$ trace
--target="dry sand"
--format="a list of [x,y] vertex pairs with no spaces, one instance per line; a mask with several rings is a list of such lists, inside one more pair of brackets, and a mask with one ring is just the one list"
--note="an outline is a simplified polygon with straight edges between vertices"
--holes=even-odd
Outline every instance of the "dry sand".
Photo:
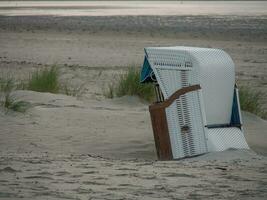
[[[78,17],[53,17],[49,16],[23,17],[10,17],[0,16],[0,73],[12,75],[23,80],[35,69],[56,63],[60,65],[60,82],[67,82],[75,88],[83,84],[83,93],[76,98],[64,95],[26,91],[15,91],[13,94],[16,98],[30,102],[32,106],[25,114],[11,113],[0,113],[0,198],[9,199],[171,199],[267,199],[267,170],[267,143],[267,122],[249,113],[244,113],[245,136],[252,150],[229,150],[225,152],[213,153],[191,159],[167,162],[156,161],[154,144],[147,103],[141,101],[135,97],[126,97],[107,100],[103,95],[103,88],[115,80],[117,76],[125,71],[129,65],[138,65],[142,63],[144,46],[184,45],[221,48],[230,53],[236,63],[237,79],[240,84],[251,84],[253,88],[266,91],[267,78],[266,16],[255,17],[219,16],[170,16],[154,17],[150,16]],[[261,100],[266,105],[266,99]]]
[[[206,159],[200,156],[199,160],[190,160],[165,162],[145,161],[129,161],[105,159],[88,155],[70,155],[58,156],[18,154],[17,156],[9,155],[0,158],[1,166],[0,194],[3,199],[63,199],[80,199],[84,200],[91,199],[234,199],[266,199],[266,160],[250,152],[242,151],[235,151],[217,154],[212,154],[216,159]],[[239,155],[235,159],[224,161],[216,160],[229,156],[227,153],[231,155]]]
[[[25,114],[10,113],[0,115],[1,137],[0,145],[1,149],[0,160],[0,197],[7,199],[151,199],[246,199],[265,199],[267,194],[266,186],[267,182],[266,172],[267,160],[265,156],[258,155],[251,150],[229,150],[224,152],[212,153],[197,157],[178,161],[162,162],[156,161],[155,149],[147,106],[135,97],[125,97],[112,100],[93,100],[81,101],[69,96],[27,91],[17,91],[13,93],[16,98],[30,102],[33,107]],[[249,113],[243,113],[244,118],[246,138],[251,148],[266,156],[266,135],[263,131],[267,129],[267,122]]]

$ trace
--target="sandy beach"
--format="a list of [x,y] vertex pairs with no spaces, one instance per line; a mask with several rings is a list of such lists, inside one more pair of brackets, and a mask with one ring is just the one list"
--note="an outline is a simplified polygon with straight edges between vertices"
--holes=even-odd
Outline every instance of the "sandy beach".
[[[29,16],[2,16],[0,19],[0,38],[1,44],[0,55],[0,64],[1,68],[7,68],[12,71],[23,66],[22,74],[30,68],[43,67],[41,66],[56,64],[70,67],[75,66],[75,69],[83,68],[92,69],[115,68],[120,70],[126,67],[134,66],[138,67],[142,65],[144,54],[143,47],[152,46],[193,46],[219,48],[224,50],[230,54],[234,61],[236,66],[237,83],[241,85],[248,85],[266,94],[267,74],[266,61],[266,44],[267,16],[253,17],[227,16],[122,16],[98,17],[94,16],[90,17],[86,16],[81,17],[37,16],[33,17]],[[262,100],[266,110],[267,102],[265,96]]]
[[[169,2],[161,9],[159,7],[152,9],[146,4],[140,4],[139,9],[135,3],[115,5],[100,3],[87,5],[88,9],[94,11],[92,15],[81,15],[81,8],[75,11],[80,14],[63,14],[34,15],[42,9],[56,11],[54,4],[51,8],[33,9],[34,5],[24,5],[22,9],[14,8],[13,4],[0,4],[0,74],[12,76],[20,80],[26,80],[31,72],[55,64],[59,66],[60,82],[69,84],[75,88],[83,86],[81,92],[76,97],[59,94],[43,93],[21,90],[15,91],[11,94],[18,99],[29,102],[32,107],[25,113],[0,113],[0,199],[7,199],[110,199],[267,199],[267,170],[267,121],[247,112],[243,112],[245,136],[251,150],[237,150],[231,149],[225,152],[211,153],[193,158],[167,162],[157,161],[148,107],[148,103],[136,97],[127,96],[108,100],[102,92],[131,66],[141,67],[144,55],[143,48],[149,46],[175,46],[179,45],[221,48],[230,54],[236,64],[236,77],[238,85],[247,85],[256,90],[262,91],[265,95],[261,100],[267,110],[267,46],[267,13],[261,12],[265,5],[256,4],[254,13],[250,12],[245,15],[243,10],[235,14],[235,8],[213,15],[210,9],[192,16],[187,9],[181,14],[165,14],[167,7],[173,5]],[[121,15],[109,14],[118,8],[124,10]],[[143,15],[145,8],[158,14]],[[124,14],[132,9],[139,10],[136,14]],[[68,9],[73,9],[73,5],[68,5]],[[174,8],[179,7],[175,3]]]

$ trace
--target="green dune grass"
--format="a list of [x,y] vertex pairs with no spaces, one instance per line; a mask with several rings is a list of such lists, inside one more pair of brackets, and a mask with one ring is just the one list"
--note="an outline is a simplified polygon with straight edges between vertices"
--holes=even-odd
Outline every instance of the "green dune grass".
[[141,84],[140,81],[140,71],[135,68],[131,68],[124,74],[120,75],[120,76],[118,81],[114,83],[109,85],[107,91],[105,92],[105,96],[109,98],[120,97],[127,95],[133,96],[137,96],[149,102],[152,102],[155,98],[153,84]]

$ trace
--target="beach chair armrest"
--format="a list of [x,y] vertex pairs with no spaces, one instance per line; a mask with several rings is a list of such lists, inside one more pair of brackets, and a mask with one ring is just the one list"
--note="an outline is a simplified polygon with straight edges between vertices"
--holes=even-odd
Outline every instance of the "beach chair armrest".
[[194,85],[182,88],[173,93],[169,98],[162,102],[154,104],[149,107],[149,111],[150,110],[156,109],[169,107],[172,103],[182,95],[183,95],[189,92],[195,91],[201,89],[200,85],[198,84],[199,85]]

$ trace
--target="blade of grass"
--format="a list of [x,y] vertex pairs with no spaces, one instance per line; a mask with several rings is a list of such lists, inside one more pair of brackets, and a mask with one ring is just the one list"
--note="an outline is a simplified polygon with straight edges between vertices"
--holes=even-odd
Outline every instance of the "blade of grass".
[[50,67],[52,68],[46,69],[38,70],[32,74],[30,76],[27,89],[30,90],[40,92],[45,92],[56,93],[59,91],[59,87],[58,76],[59,76],[57,67],[55,66]]
[[262,103],[259,101],[264,98],[263,95],[264,95],[263,93],[252,89],[248,86],[243,86],[239,88],[239,92],[240,104],[242,110],[250,112],[255,114],[261,117],[266,119],[267,117],[267,112],[265,111],[264,111]]
[[122,97],[120,96],[131,95],[131,96],[135,95],[149,102],[153,101],[155,97],[154,91],[153,84],[141,84],[140,81],[140,71],[134,68],[130,68],[125,74],[121,75],[120,76],[118,82],[111,84],[109,84],[108,89],[104,94],[107,98],[114,98],[115,96]]

